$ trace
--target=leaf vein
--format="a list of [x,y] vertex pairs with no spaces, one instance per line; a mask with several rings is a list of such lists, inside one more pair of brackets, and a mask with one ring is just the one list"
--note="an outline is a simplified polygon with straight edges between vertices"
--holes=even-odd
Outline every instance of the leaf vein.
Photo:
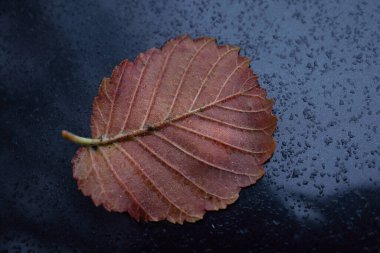
[[167,114],[165,118],[166,119],[169,117],[174,107],[179,94],[179,92],[181,88],[184,81],[184,79],[193,62],[196,57],[202,50],[202,49],[206,47],[209,42],[214,41],[213,39],[209,39],[198,49],[196,49],[196,51],[192,57],[187,65],[185,70],[184,70],[182,75],[174,97],[173,101]]
[[265,112],[272,108],[272,105],[270,105],[264,108],[256,110],[245,110],[231,107],[219,105],[215,105],[215,107],[221,108],[227,110],[238,112],[245,113],[254,113]]
[[219,139],[192,129],[179,124],[173,123],[171,123],[171,125],[184,130],[192,133],[199,136],[200,137],[208,139],[213,141],[217,143],[236,150],[253,155],[259,154],[263,154],[269,151],[255,151],[249,150],[245,148],[240,147],[226,142]]
[[160,75],[155,84],[155,85],[152,96],[151,97],[150,102],[148,106],[147,113],[146,111],[145,116],[141,124],[140,129],[143,129],[146,122],[151,112],[151,110],[157,96],[157,92],[160,85],[162,81],[163,76],[166,71],[167,67],[166,69],[167,64],[169,61],[170,57],[172,57],[174,51],[177,47],[186,37],[184,37],[180,40],[178,40],[169,53],[166,57],[165,61],[160,71]]
[[199,185],[193,181],[188,177],[177,169],[176,168],[175,166],[170,163],[164,158],[156,152],[150,147],[145,143],[137,138],[136,139],[135,139],[137,142],[139,144],[145,149],[154,157],[159,161],[175,172],[179,174],[185,178],[186,180],[192,184],[201,191],[205,193],[206,194],[211,195],[218,198],[222,200],[226,200],[227,199],[209,192]]
[[254,176],[253,174],[237,172],[238,171],[230,170],[228,169],[217,165],[207,161],[188,151],[171,140],[161,134],[154,132],[153,135],[157,136],[161,139],[165,141],[175,147],[179,150],[186,154],[194,159],[199,161],[216,169],[223,171],[229,172],[233,174],[240,175],[250,176]]
[[244,127],[229,123],[225,122],[221,120],[210,117],[202,114],[196,113],[195,114],[195,115],[201,118],[211,121],[219,123],[223,125],[224,125],[228,126],[232,128],[239,129],[249,131],[259,131],[263,132],[267,135],[269,135],[265,130],[273,126],[274,124],[267,126],[263,128],[252,128]]
[[152,185],[156,192],[158,192],[166,201],[167,202],[174,207],[179,211],[182,213],[183,213],[190,217],[197,218],[202,218],[191,214],[184,210],[172,201],[167,195],[162,192],[151,177],[145,172],[140,163],[135,160],[121,145],[115,144],[116,146],[123,155],[135,165],[138,169],[144,178],[148,180]]
[[234,69],[225,81],[221,87],[216,98],[215,99],[216,102],[219,98],[222,92],[226,85],[234,74],[242,67],[247,63],[249,63],[249,60],[246,60],[244,61]]
[[239,88],[240,91],[244,88],[245,84],[250,80],[259,78],[255,75],[251,75],[253,76],[248,77],[243,83],[240,89]]
[[111,172],[113,176],[117,183],[121,186],[124,191],[124,193],[134,201],[140,208],[149,218],[153,219],[153,218],[145,209],[142,205],[137,199],[136,197],[129,188],[123,181],[120,177],[116,170],[114,168],[112,164],[109,160],[109,159],[103,151],[102,152],[101,148],[98,149],[103,158],[106,162],[108,168]]
[[127,66],[127,61],[125,61],[122,66],[121,69],[120,77],[117,83],[116,89],[113,95],[113,99],[111,101],[111,107],[109,116],[106,128],[105,135],[107,135],[108,134],[112,119],[114,108],[114,104],[118,93],[122,78],[123,78],[125,70],[126,64]]
[[150,53],[148,57],[145,64],[144,64],[143,68],[140,73],[138,81],[133,93],[130,104],[129,105],[127,113],[122,126],[121,130],[122,132],[125,128],[132,110],[132,108],[135,104],[134,105],[135,101],[139,88],[140,88],[142,79],[145,73],[146,68],[148,65],[153,53]]
[[201,92],[207,83],[212,72],[220,61],[227,55],[231,52],[240,50],[238,49],[240,48],[232,48],[227,51],[219,57],[217,59],[209,70],[206,76],[203,80],[200,87],[199,88],[196,95],[193,100],[191,105],[189,111],[192,111],[192,109],[194,106]]

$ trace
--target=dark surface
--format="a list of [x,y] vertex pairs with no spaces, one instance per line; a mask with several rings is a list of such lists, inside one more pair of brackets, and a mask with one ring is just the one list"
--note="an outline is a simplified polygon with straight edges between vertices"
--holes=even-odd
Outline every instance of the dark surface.
[[[379,157],[380,93],[380,1],[227,1],[223,3],[204,1],[134,1],[41,1],[1,1],[0,10],[0,252],[169,252],[265,251],[320,252],[380,252],[380,161]],[[242,54],[253,59],[251,66],[260,77],[262,85],[275,100],[275,111],[279,120],[275,136],[278,146],[273,158],[266,165],[266,175],[257,185],[243,190],[240,199],[226,210],[208,213],[203,220],[194,224],[175,225],[165,222],[144,224],[135,222],[126,214],[108,213],[103,208],[94,206],[90,199],[80,193],[72,176],[71,160],[77,147],[59,137],[62,128],[88,137],[92,100],[96,93],[102,77],[110,75],[113,67],[125,58],[133,59],[138,53],[154,46],[160,47],[166,40],[187,32],[194,37],[205,35],[217,37],[218,42],[240,45]]]

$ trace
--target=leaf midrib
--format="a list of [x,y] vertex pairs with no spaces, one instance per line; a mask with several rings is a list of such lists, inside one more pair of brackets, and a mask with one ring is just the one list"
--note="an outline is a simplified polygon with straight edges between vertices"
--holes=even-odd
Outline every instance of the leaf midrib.
[[255,88],[254,86],[242,91],[240,91],[231,95],[218,100],[206,105],[177,116],[173,118],[164,120],[152,125],[147,126],[143,129],[139,129],[129,132],[125,132],[125,131],[110,137],[104,136],[100,138],[94,139],[92,140],[99,140],[99,142],[93,145],[108,145],[117,142],[132,140],[135,137],[147,134],[152,131],[157,130],[169,124],[182,119],[186,118],[195,114],[203,111],[219,103],[232,99],[245,93]]

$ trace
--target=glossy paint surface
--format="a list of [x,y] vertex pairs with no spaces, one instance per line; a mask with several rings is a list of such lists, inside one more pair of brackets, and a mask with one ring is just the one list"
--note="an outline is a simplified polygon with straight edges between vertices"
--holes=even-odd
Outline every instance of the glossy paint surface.
[[[380,182],[379,134],[380,82],[379,31],[380,7],[377,1],[166,1],[40,1],[0,2],[0,129],[1,142],[0,149],[0,251],[71,252],[142,252],[176,251],[189,252],[251,251],[274,252],[292,251],[299,252],[375,252],[379,250],[380,222],[379,186]],[[267,174],[253,187],[242,190],[238,201],[225,211],[209,212],[202,221],[181,226],[165,223],[138,223],[125,214],[110,213],[93,205],[92,201],[81,194],[73,178],[70,161],[78,146],[61,139],[60,130],[68,129],[83,136],[91,136],[89,126],[93,100],[103,76],[108,76],[113,67],[126,58],[132,59],[149,48],[161,46],[166,40],[188,32],[192,37],[209,36],[217,38],[218,42],[240,46],[242,55],[252,59],[251,67],[259,76],[260,84],[275,101],[274,109],[279,121],[275,136],[278,144],[275,154],[265,166]]]

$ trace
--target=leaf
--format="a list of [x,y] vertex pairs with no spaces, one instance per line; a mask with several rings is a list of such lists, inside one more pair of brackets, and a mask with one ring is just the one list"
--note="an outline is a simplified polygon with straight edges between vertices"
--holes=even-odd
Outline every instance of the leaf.
[[110,78],[104,78],[100,87],[98,96],[94,99],[91,123],[92,139],[80,137],[66,131],[61,132],[65,138],[83,145],[77,152],[72,161],[74,178],[78,180],[78,185],[83,194],[92,198],[96,206],[103,205],[108,211],[127,212],[137,220],[153,221],[166,220],[174,223],[193,222],[201,219],[207,210],[219,210],[236,201],[241,188],[255,183],[264,174],[263,163],[274,153],[275,145],[272,135],[276,125],[276,117],[272,115],[273,100],[266,99],[266,92],[258,85],[257,76],[249,69],[249,60],[238,55],[239,48],[226,45],[218,46],[212,38],[200,38],[193,40],[186,35],[169,41],[160,49],[153,48],[141,54],[132,62],[125,60],[115,68]]

